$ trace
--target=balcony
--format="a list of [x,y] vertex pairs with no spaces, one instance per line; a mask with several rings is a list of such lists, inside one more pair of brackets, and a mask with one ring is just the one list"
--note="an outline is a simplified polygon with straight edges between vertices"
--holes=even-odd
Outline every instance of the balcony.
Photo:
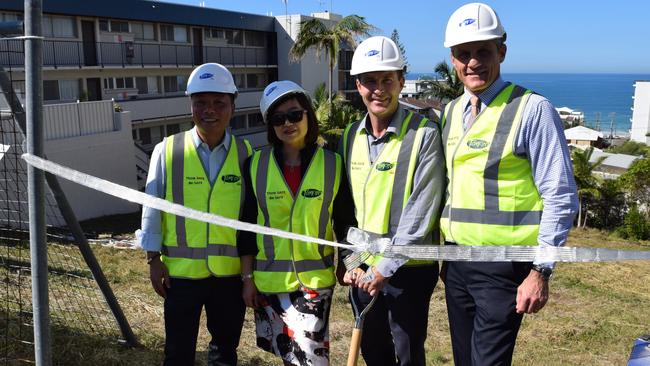
[[[252,47],[222,47],[206,46],[202,47],[183,44],[152,44],[128,42],[114,43],[103,42],[91,43],[79,41],[62,41],[44,40],[43,45],[43,67],[62,68],[77,68],[97,66],[102,67],[160,67],[172,65],[179,66],[193,66],[208,62],[215,62],[232,67],[258,67],[278,64],[273,51],[266,48]],[[9,68],[24,68],[24,51],[23,40],[0,40],[0,65]]]

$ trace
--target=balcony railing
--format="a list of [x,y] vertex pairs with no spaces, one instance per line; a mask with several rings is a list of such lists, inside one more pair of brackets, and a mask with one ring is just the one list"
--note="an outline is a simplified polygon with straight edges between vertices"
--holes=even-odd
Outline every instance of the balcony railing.
[[[138,66],[145,67],[169,65],[182,66],[193,66],[208,62],[217,62],[227,66],[239,66],[250,67],[272,65],[278,65],[272,50],[255,47],[223,47],[184,45],[156,44],[145,44],[129,42],[113,43],[104,42],[90,43],[85,43],[81,41],[62,41],[44,40],[43,45],[43,66],[56,68],[63,67],[85,67],[89,66],[114,67]],[[0,40],[0,65],[7,67],[24,67],[24,49],[22,40]]]

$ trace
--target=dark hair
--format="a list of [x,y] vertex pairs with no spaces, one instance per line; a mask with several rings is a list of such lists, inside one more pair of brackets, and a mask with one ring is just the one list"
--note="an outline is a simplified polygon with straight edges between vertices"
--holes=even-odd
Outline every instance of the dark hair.
[[[319,130],[317,118],[311,102],[307,96],[301,93],[292,93],[284,96],[274,102],[272,106],[268,109],[267,116],[271,116],[274,112],[277,106],[289,100],[294,99],[300,104],[303,109],[307,111],[307,127],[308,125],[307,133],[305,137],[305,146],[309,146],[315,144],[319,135]],[[267,122],[267,138],[270,144],[276,147],[281,145],[282,141],[278,138],[272,125]]]

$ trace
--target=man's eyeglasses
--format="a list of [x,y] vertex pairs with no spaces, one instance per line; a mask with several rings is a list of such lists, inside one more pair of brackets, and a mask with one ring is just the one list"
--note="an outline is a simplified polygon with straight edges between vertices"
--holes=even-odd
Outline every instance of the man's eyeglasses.
[[268,117],[268,123],[276,127],[284,125],[287,120],[291,123],[297,123],[301,121],[303,117],[303,114],[307,111],[303,110],[295,110],[285,113],[280,113],[274,114]]

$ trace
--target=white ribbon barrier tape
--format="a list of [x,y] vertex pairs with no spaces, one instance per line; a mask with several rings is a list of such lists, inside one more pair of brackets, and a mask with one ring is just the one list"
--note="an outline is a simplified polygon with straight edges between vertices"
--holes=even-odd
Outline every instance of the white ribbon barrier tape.
[[358,252],[367,252],[392,257],[432,260],[497,262],[509,261],[520,262],[591,262],[637,260],[650,260],[650,251],[633,251],[596,248],[541,246],[474,246],[454,245],[448,246],[428,245],[390,246],[390,240],[355,228],[349,230],[347,239],[352,245],[338,243],[239,221],[192,209],[95,177],[60,165],[30,154],[23,154],[22,158],[29,164],[37,168],[73,182],[125,200],[162,211],[208,223],[261,234],[349,249]]

